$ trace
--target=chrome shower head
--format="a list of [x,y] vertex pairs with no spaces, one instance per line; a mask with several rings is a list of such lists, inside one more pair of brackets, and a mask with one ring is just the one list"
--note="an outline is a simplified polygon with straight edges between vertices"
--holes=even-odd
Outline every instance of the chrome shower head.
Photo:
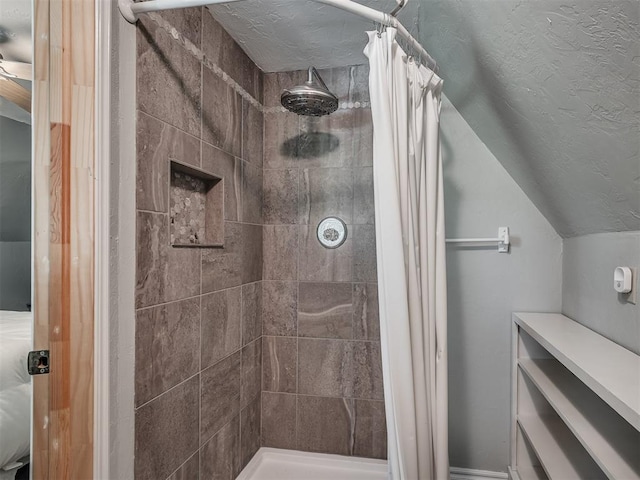
[[285,89],[281,96],[281,104],[288,110],[299,115],[312,116],[321,116],[333,113],[338,107],[338,98],[330,92],[316,70],[312,65],[308,70],[308,80],[302,85],[296,86],[290,89]]

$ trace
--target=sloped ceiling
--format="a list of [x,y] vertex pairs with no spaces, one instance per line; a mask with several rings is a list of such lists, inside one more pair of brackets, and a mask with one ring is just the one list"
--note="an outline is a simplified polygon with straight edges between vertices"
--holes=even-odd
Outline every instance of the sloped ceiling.
[[445,82],[445,92],[473,129],[562,236],[567,237],[600,232],[640,230],[640,0],[580,0],[569,1],[547,0],[524,1],[504,0],[430,0],[422,3],[421,20],[422,41],[439,61]]
[[[411,0],[401,19],[439,63],[448,97],[487,146],[562,236],[568,237],[600,232],[640,230],[640,0]],[[306,68],[311,63],[321,68],[366,62],[362,52],[366,40],[362,31],[372,29],[372,23],[331,7],[300,0],[253,0],[212,8],[213,13],[264,71],[281,71]],[[372,1],[361,2],[389,12],[394,2]]]
[[[0,54],[4,60],[28,63],[32,63],[31,20],[31,2],[27,0],[0,0]],[[0,97],[0,115],[24,123],[31,124],[31,115],[4,98]],[[31,89],[31,81],[18,81],[24,88]]]

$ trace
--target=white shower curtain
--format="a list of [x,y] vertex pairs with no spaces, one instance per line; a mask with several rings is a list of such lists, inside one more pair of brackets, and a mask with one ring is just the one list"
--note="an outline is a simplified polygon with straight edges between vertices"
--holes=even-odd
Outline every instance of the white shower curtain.
[[378,280],[385,404],[388,433],[388,453],[390,476],[393,480],[436,480],[449,479],[447,413],[447,326],[443,181],[439,134],[440,98],[442,80],[433,72],[409,59],[395,40],[396,30],[390,27],[384,33],[369,32],[369,42],[364,52],[370,62],[369,82],[373,120],[373,158]]

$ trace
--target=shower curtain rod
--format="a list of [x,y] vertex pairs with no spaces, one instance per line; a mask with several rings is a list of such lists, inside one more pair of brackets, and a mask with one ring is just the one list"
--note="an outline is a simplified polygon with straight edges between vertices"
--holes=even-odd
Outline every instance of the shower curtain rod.
[[[428,67],[437,73],[437,65],[435,61],[422,46],[409,32],[395,16],[374,9],[350,0],[311,0],[317,3],[327,4],[355,14],[377,23],[397,29],[398,35],[405,40],[414,51],[415,55],[423,59]],[[149,0],[136,3],[132,0],[119,0],[118,5],[121,13],[128,22],[135,23],[140,14],[158,11],[208,5],[232,3],[245,0]]]

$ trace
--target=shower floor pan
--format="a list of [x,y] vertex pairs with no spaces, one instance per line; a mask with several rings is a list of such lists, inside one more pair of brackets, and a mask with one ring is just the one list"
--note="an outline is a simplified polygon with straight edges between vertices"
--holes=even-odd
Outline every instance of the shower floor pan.
[[262,447],[235,480],[387,480],[387,462],[383,460],[325,454],[312,453],[290,450],[267,448]]

